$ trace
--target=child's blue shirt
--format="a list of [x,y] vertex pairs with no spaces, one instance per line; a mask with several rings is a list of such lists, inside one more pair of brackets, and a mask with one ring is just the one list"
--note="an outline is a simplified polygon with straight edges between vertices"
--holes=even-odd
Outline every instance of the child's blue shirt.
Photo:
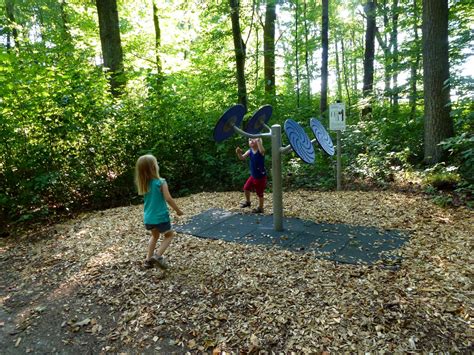
[[162,185],[166,184],[166,180],[161,178],[159,179],[154,179],[150,181],[149,186],[148,192],[144,196],[144,224],[158,224],[170,221],[169,212],[168,207],[161,190]]
[[254,153],[251,148],[249,151],[250,162],[249,160],[250,170],[251,176],[257,179],[258,179],[262,178],[266,176],[266,171],[264,165],[264,156],[258,150]]

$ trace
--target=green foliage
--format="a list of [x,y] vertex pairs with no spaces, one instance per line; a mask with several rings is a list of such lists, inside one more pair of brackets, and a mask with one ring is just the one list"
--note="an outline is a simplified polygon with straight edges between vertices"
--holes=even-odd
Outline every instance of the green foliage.
[[435,188],[439,190],[454,190],[457,185],[461,180],[460,176],[457,172],[457,168],[450,166],[446,167],[445,164],[438,164],[433,167],[425,170],[424,184]]
[[[151,152],[157,156],[163,177],[167,178],[173,194],[180,195],[207,190],[240,189],[248,175],[248,165],[235,157],[235,146],[247,147],[247,139],[237,136],[217,145],[212,138],[213,126],[225,110],[237,101],[237,92],[232,35],[227,2],[161,2],[159,10],[163,39],[159,52],[164,69],[159,77],[156,73],[156,50],[150,3],[118,2],[128,86],[120,98],[113,98],[109,92],[107,73],[97,64],[101,48],[94,4],[72,0],[63,4],[49,0],[39,0],[34,2],[15,1],[15,24],[5,20],[0,47],[0,219],[26,221],[79,209],[108,207],[140,200],[133,185],[134,163],[141,154]],[[360,98],[361,62],[363,55],[363,22],[354,17],[359,1],[331,2],[330,19],[340,44],[344,39],[345,72],[337,77],[344,82],[343,95],[347,105],[349,127],[342,135],[343,166],[347,172],[384,184],[399,170],[408,170],[421,163],[423,135],[422,113],[411,107],[404,101],[411,93],[407,85],[400,87],[400,106],[395,108],[384,93],[375,93],[372,116],[361,121],[356,104]],[[321,10],[320,5],[308,2],[305,15],[303,3],[280,3],[281,36],[277,39],[277,92],[271,124],[283,124],[288,117],[300,121],[308,131],[309,117],[319,117],[318,89],[308,84],[307,77],[314,81],[318,74],[319,25]],[[456,99],[451,108],[457,134],[441,144],[450,154],[449,166],[456,167],[455,172],[426,172],[428,185],[432,187],[450,180],[458,192],[468,196],[472,193],[474,171],[472,79],[462,78],[455,69],[451,84]],[[241,3],[241,23],[246,43],[246,66],[249,107],[244,121],[265,101],[263,74],[262,6],[253,12],[251,0]],[[291,153],[283,157],[284,186],[325,189],[335,188],[335,158],[325,156],[318,147],[315,166],[304,164]],[[452,8],[465,16],[455,19],[451,31],[455,46],[450,50],[456,64],[464,62],[469,42],[468,19],[472,12],[466,1],[457,1]],[[399,70],[408,70],[422,47],[410,34],[400,48]],[[400,18],[400,32],[411,32],[415,16],[406,21]],[[9,49],[5,44],[7,35],[12,45],[13,28],[18,30],[18,42]],[[412,1],[401,3],[406,13],[413,14]],[[267,140],[267,169],[271,170],[271,149]],[[345,7],[351,10],[347,19],[338,17]],[[294,27],[297,5],[299,30]],[[330,58],[330,70],[335,70],[335,59]],[[300,75],[298,88],[296,82],[296,64]],[[294,57],[297,44],[299,58]],[[376,73],[376,80],[381,80],[381,74]]]
[[441,144],[443,148],[450,152],[452,156],[452,160],[458,164],[456,164],[459,168],[460,172],[464,178],[468,181],[472,183],[474,182],[474,135],[464,132],[457,136],[453,137],[442,142]]
[[314,165],[310,165],[303,162],[292,154],[288,161],[285,161],[282,168],[283,172],[284,186],[287,188],[301,188],[308,189],[329,190],[334,188],[336,184],[335,177],[335,157],[322,156],[322,151],[319,151]]
[[437,205],[444,208],[451,206],[453,202],[453,198],[451,196],[441,195],[435,195],[434,197],[433,195],[432,201]]
[[474,102],[472,99],[472,94],[474,86],[474,78],[470,77],[466,78],[456,76],[453,80],[453,84],[456,88],[455,93],[459,99],[453,104],[451,113],[455,123],[455,129],[456,135],[440,143],[442,147],[449,152],[449,163],[457,167],[460,174],[464,180],[470,184],[474,184]]
[[423,179],[424,189],[427,194],[431,196],[433,202],[442,207],[455,206],[462,204],[464,204],[472,209],[474,207],[472,199],[474,191],[474,184],[466,180],[463,180],[456,166],[448,166],[444,163],[441,163],[427,169],[423,173]]
[[392,181],[394,172],[404,169],[410,169],[411,165],[421,161],[422,153],[422,126],[421,119],[410,119],[408,107],[402,106],[397,114],[389,113],[387,107],[381,106],[373,106],[374,112],[370,119],[362,120],[351,126],[343,135],[343,151],[348,160],[349,171],[358,177],[367,178],[375,182],[382,183]]

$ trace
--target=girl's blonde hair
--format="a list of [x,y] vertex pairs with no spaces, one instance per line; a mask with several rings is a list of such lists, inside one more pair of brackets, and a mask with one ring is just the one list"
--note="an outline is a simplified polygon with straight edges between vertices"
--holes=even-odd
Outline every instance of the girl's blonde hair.
[[159,178],[159,167],[156,158],[152,155],[150,154],[139,157],[136,163],[135,176],[135,181],[139,195],[143,195],[148,192],[149,183],[152,179]]

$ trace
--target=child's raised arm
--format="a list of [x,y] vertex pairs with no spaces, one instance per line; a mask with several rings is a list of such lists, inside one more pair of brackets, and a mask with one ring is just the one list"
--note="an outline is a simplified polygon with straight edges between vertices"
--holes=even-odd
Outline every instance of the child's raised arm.
[[261,138],[257,138],[257,144],[259,152],[263,155],[265,154],[265,150],[263,146],[262,140]]
[[161,190],[166,201],[176,212],[178,216],[183,215],[183,213],[179,208],[170,194],[168,187],[169,186],[165,183],[161,185]]
[[236,149],[236,153],[239,159],[241,160],[245,160],[249,154],[249,150],[248,150],[243,154],[242,155],[242,151],[240,147],[237,147]]

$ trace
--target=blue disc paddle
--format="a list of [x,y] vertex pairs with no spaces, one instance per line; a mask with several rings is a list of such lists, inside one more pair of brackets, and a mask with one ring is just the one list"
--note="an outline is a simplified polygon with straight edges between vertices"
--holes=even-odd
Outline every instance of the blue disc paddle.
[[313,164],[315,160],[315,153],[314,148],[308,136],[302,127],[298,123],[291,119],[286,119],[284,126],[285,132],[289,140],[291,146],[298,156],[305,162],[309,164]]
[[264,105],[256,111],[245,127],[245,131],[250,134],[256,134],[260,132],[263,128],[264,126],[269,120],[272,114],[272,106],[270,105]]
[[323,150],[323,151],[327,153],[328,155],[333,156],[335,152],[333,143],[330,136],[322,124],[316,119],[311,117],[310,122],[310,126],[315,136],[318,143]]
[[233,135],[234,131],[234,126],[239,127],[243,119],[246,110],[244,106],[240,104],[237,104],[228,109],[221,117],[217,123],[214,129],[213,137],[216,142],[221,142],[227,139]]

